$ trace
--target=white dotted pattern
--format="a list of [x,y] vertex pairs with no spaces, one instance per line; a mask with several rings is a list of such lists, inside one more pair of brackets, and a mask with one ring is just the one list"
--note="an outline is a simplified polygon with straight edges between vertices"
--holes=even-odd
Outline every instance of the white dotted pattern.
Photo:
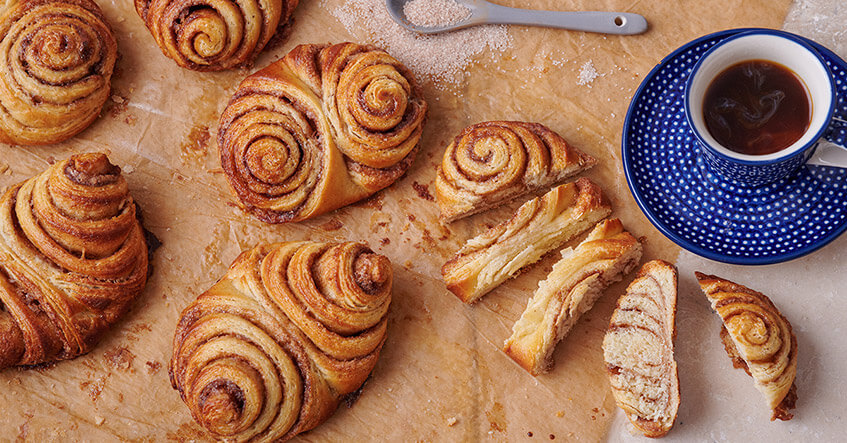
[[[642,208],[661,229],[683,247],[710,258],[733,263],[776,263],[808,253],[826,244],[847,228],[847,170],[820,166],[805,166],[787,178],[763,186],[750,186],[727,180],[709,170],[684,116],[683,99],[686,78],[699,57],[714,44],[730,34],[722,34],[710,40],[690,44],[647,79],[634,102],[626,129],[623,153],[629,164],[629,180]],[[824,48],[814,44],[824,57],[835,78],[838,95],[835,117],[847,122],[847,63]],[[836,123],[825,137],[844,146],[847,141],[847,124]]]

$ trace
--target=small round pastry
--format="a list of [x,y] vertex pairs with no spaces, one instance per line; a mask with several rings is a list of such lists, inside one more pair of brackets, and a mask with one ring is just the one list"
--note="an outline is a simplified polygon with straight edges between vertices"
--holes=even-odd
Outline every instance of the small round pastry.
[[383,50],[353,43],[331,45],[301,45],[293,49],[285,58],[246,78],[241,84],[222,115],[218,132],[222,167],[233,190],[245,210],[269,224],[305,220],[360,200],[392,184],[409,169],[417,149],[427,108],[421,90],[410,71]]
[[226,275],[185,309],[177,326],[169,371],[173,387],[178,390],[195,420],[215,438],[230,441],[271,441],[286,440],[316,427],[332,415],[342,399],[360,389],[374,367],[386,337],[387,314],[391,299],[392,273],[390,261],[358,243],[289,242],[258,246],[241,254],[231,266]]
[[91,0],[19,0],[0,10],[0,142],[24,145],[39,145],[56,143],[68,139],[88,127],[98,116],[110,93],[110,81],[117,55],[117,46],[111,30],[98,6]]
[[299,0],[135,0],[135,8],[164,54],[175,61],[180,67],[201,71],[218,71],[250,65],[275,34],[285,35]]
[[141,226],[136,216],[136,207],[118,167],[110,163],[103,153],[77,155],[53,165],[46,171],[6,191],[0,201],[0,307],[0,367],[31,365],[73,358],[88,352],[129,307],[145,286],[148,272],[148,251]]

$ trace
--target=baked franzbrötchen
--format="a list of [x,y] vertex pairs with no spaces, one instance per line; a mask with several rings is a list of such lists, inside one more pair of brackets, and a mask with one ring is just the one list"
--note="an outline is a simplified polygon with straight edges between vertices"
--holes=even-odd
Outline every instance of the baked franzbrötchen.
[[0,348],[0,368],[21,365],[31,365],[73,358],[90,351],[111,326],[126,312],[145,286],[148,272],[148,251],[142,227],[136,215],[136,207],[120,168],[110,163],[104,153],[79,154],[56,163],[44,172],[7,190],[0,199]]
[[5,8],[0,7],[0,142],[24,145],[41,145],[61,142],[86,129],[99,115],[104,104],[110,96],[111,78],[117,56],[117,46],[111,30],[97,4],[89,0],[21,0],[8,2]]
[[410,71],[382,49],[352,43],[332,45],[302,45],[295,48],[284,58],[246,78],[241,84],[222,115],[219,130],[221,163],[231,187],[244,209],[265,222],[278,223],[305,220],[360,200],[392,184],[409,169],[417,150],[427,109],[421,90]]
[[163,53],[182,67],[200,71],[216,71],[249,66],[275,35],[285,37],[294,11],[300,0],[135,0],[135,8]]
[[226,275],[185,309],[177,326],[170,368],[171,381],[197,421],[216,438],[231,441],[270,441],[285,440],[318,426],[333,413],[341,400],[360,389],[374,367],[386,337],[387,317],[392,292],[392,269],[389,260],[358,243],[291,242],[261,245],[242,253],[232,265]]

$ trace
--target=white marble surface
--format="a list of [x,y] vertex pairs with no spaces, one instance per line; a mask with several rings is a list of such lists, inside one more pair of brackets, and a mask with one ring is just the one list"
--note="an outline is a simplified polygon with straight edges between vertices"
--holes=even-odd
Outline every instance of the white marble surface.
[[[711,261],[687,252],[681,254],[677,263],[680,273],[677,325],[676,356],[679,366],[682,402],[675,426],[663,441],[702,441],[787,442],[804,441],[827,442],[847,441],[847,321],[847,235],[843,235],[826,247],[810,255],[787,263],[757,267],[728,265]],[[695,270],[717,275],[750,287],[768,295],[790,321],[798,340],[798,400],[794,419],[786,422],[770,421],[770,411],[748,375],[742,370],[733,369],[719,339],[720,319],[712,312],[693,275]],[[847,3],[843,0],[801,0],[792,5],[783,29],[812,38],[847,59]],[[646,441],[645,437],[635,432],[620,410],[617,410],[608,439],[613,442]]]

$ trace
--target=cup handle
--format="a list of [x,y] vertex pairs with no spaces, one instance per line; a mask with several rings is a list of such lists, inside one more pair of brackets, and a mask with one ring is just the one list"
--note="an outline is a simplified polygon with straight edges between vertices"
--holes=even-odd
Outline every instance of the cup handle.
[[[847,147],[837,144],[823,138],[821,138],[818,142],[814,153],[806,164],[834,167],[843,168],[847,168]],[[834,118],[830,127],[847,125],[847,121],[838,118]]]
[[823,139],[818,143],[815,152],[805,164],[844,168],[847,168],[847,147],[842,146]]

